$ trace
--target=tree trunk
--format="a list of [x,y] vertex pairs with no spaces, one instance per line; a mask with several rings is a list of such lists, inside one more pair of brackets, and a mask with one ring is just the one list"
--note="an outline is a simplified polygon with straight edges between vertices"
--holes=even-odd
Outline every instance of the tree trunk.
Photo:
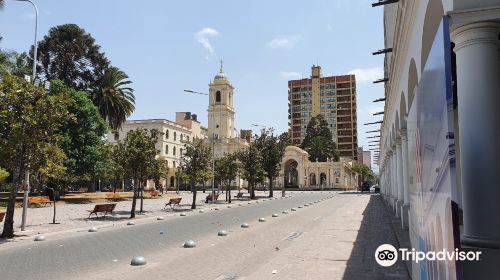
[[271,177],[267,178],[269,179],[269,197],[273,197],[273,178]]
[[135,182],[138,182],[136,181],[134,181],[133,192],[133,199],[132,203],[131,214],[130,219],[135,218],[136,201],[137,199],[137,189],[135,185]]
[[24,176],[24,170],[21,168],[18,169],[17,179],[14,182],[14,186],[9,195],[6,213],[4,219],[4,224],[3,231],[1,237],[4,238],[14,238],[14,220],[15,202],[17,194],[20,188],[21,180]]
[[191,180],[190,182],[191,186],[192,194],[193,192],[193,197],[191,209],[196,209],[196,199],[197,191],[195,186],[194,181]]
[[205,182],[204,180],[202,183],[202,190],[204,194],[205,192],[205,187],[206,189]]
[[53,189],[53,202],[54,200],[53,204],[54,202],[53,209],[53,224],[57,223],[56,222],[56,196],[55,189]]
[[233,202],[231,200],[231,182],[229,179],[228,183],[227,190],[226,192],[228,196],[228,201],[229,203]]
[[250,189],[250,198],[253,199],[251,200],[256,199],[255,192],[254,183],[254,179],[250,179],[249,181]]
[[143,213],[143,185],[141,181],[139,182],[140,196],[140,213]]

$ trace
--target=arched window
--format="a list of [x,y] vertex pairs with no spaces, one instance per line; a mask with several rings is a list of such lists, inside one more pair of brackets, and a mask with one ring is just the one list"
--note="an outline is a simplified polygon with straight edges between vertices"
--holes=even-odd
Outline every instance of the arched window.
[[190,137],[188,136],[186,136],[188,143],[190,141]]
[[173,166],[175,169],[176,165],[176,162],[174,160],[173,162]]
[[173,154],[175,157],[176,153],[176,148],[174,145],[173,150]]
[[172,140],[176,141],[177,135],[175,131],[174,133],[174,139]]
[[182,143],[183,139],[183,134],[181,134],[180,136],[180,140]]
[[219,103],[221,102],[221,93],[222,92],[218,91],[216,93],[216,102]]
[[165,147],[165,154],[168,154],[169,150],[169,146],[167,144]]
[[170,138],[169,137],[169,131],[167,128],[165,135],[166,139]]

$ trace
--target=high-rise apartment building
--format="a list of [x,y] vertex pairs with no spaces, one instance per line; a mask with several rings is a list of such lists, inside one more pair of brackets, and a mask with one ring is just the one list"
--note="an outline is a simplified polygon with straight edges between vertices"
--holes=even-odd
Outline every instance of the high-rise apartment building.
[[322,114],[327,122],[332,133],[333,140],[337,143],[337,146],[340,156],[357,160],[357,129],[356,106],[356,83],[354,75],[332,76],[322,77],[321,72],[321,67],[312,65],[312,74],[310,79],[292,80],[288,81],[288,93],[289,107],[288,114],[290,135],[294,145],[300,145],[305,136],[307,124],[312,117]]

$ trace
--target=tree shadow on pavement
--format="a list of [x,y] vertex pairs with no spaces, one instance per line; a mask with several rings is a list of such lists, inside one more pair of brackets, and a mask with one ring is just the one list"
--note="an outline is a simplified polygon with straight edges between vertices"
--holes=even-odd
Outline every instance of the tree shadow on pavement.
[[375,259],[375,252],[378,246],[385,244],[390,244],[399,249],[398,240],[392,227],[391,214],[387,210],[380,195],[372,193],[369,201],[363,213],[363,219],[360,227],[350,256],[346,264],[346,268],[342,279],[346,280],[369,279],[391,280],[392,279],[411,279],[408,271],[403,261],[399,260],[391,267],[384,267],[379,265]]

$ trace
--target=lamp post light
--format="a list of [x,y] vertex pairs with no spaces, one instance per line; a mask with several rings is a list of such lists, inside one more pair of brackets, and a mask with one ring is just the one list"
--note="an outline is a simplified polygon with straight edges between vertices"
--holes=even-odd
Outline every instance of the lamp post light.
[[[23,203],[22,219],[21,226],[21,231],[25,231],[28,204],[29,186],[30,183],[29,180],[30,175],[29,170],[29,166],[25,172],[25,177],[23,187],[24,190]],[[33,65],[31,82],[35,82],[36,73],[37,51],[37,36],[38,14],[38,9],[34,2],[30,0],[15,0],[13,1],[25,2],[29,2],[33,7],[35,11],[35,23],[34,42]]]

